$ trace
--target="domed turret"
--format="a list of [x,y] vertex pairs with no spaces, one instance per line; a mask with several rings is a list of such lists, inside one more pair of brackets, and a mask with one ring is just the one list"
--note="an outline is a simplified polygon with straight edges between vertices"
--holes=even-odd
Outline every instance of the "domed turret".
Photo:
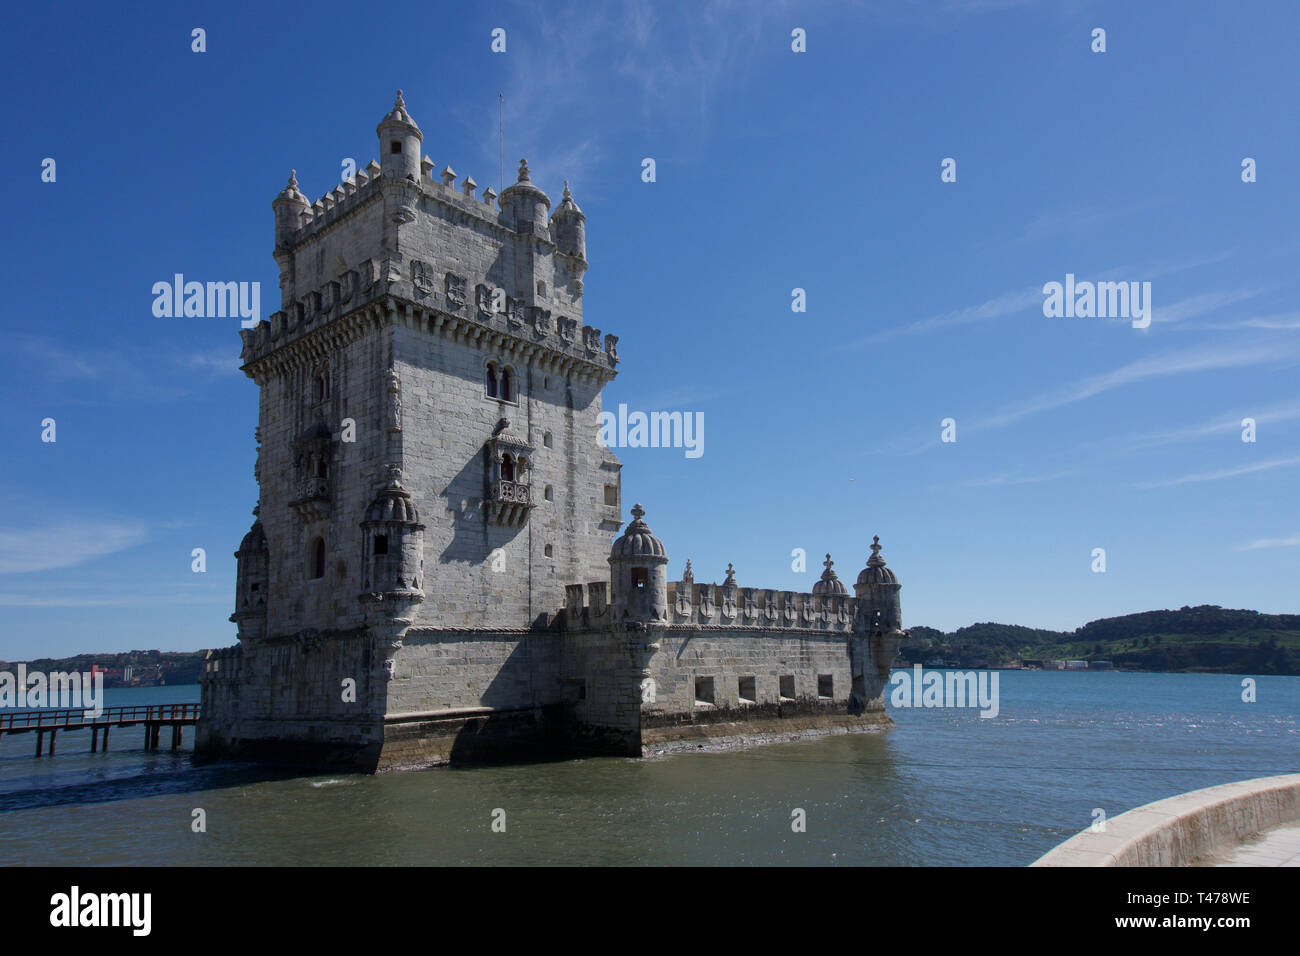
[[893,571],[888,568],[880,553],[879,537],[875,535],[871,548],[872,554],[856,582],[855,591],[857,597],[866,601],[866,611],[872,630],[888,631],[901,629],[901,604],[899,598],[900,586]]
[[291,234],[301,226],[301,213],[310,210],[310,204],[305,196],[299,191],[296,176],[296,170],[291,170],[288,183],[272,202],[272,206],[275,220],[275,240],[278,248],[286,245]]
[[822,595],[835,596],[839,595],[848,596],[847,586],[841,581],[832,569],[833,562],[828,552],[824,565],[825,569],[819,581],[814,583],[812,593],[816,595]]
[[558,252],[586,262],[585,241],[585,216],[574,201],[566,179],[562,202],[551,217],[552,233]]
[[886,566],[886,562],[880,557],[881,548],[878,536],[873,536],[872,554],[857,580],[858,588],[882,585],[897,585],[896,577],[893,571]]
[[237,561],[236,609],[229,619],[238,625],[240,640],[255,639],[264,635],[266,614],[266,599],[269,586],[269,551],[267,539],[261,521],[256,519],[249,531],[244,537],[234,555]]
[[664,546],[642,519],[646,512],[638,502],[632,509],[633,520],[619,539],[612,544],[610,557],[612,590],[611,604],[615,611],[617,621],[665,621],[667,613],[667,586],[666,569],[669,560]]
[[400,482],[400,470],[395,466],[390,469],[390,478],[371,503],[361,524],[363,532],[362,577],[364,594],[382,594],[392,592],[422,592],[423,568],[423,530],[415,504]]
[[500,198],[501,206],[509,215],[517,232],[546,237],[548,232],[548,211],[550,207],[550,200],[543,191],[532,184],[526,158],[520,160],[517,182],[503,191]]
[[398,89],[393,109],[377,125],[380,150],[380,164],[383,176],[419,182],[420,174],[422,132],[406,110],[402,90]]

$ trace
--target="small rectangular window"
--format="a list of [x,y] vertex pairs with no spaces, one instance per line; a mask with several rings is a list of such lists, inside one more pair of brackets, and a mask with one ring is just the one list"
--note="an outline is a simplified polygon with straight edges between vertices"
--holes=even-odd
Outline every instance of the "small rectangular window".
[[632,568],[632,584],[634,589],[641,590],[648,586],[648,569],[642,568]]
[[390,150],[391,154],[400,154],[402,151],[402,145],[400,140],[392,140]]
[[795,699],[795,680],[793,675],[784,675],[779,678],[779,694],[782,699],[791,700]]
[[384,555],[388,554],[388,537],[386,534],[374,535],[373,544],[373,554],[378,555]]
[[714,686],[714,678],[710,677],[697,677],[695,680],[695,701],[696,705],[712,705],[715,699]]
[[756,678],[752,677],[740,677],[738,683],[738,692],[739,702],[743,704],[748,704],[755,703],[757,699],[756,694]]
[[605,505],[618,506],[618,487],[615,485],[604,485],[604,501]]
[[833,698],[833,675],[818,675],[818,695],[822,698]]

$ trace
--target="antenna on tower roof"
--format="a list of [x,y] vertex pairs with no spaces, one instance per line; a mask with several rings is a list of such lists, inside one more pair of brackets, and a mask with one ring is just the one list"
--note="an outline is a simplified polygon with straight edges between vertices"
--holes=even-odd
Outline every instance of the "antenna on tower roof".
[[499,182],[498,193],[504,190],[503,181],[503,94],[499,92]]

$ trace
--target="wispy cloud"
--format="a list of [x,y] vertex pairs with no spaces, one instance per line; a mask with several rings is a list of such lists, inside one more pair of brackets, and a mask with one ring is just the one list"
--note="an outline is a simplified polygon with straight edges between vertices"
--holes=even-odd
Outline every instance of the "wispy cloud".
[[1008,474],[1000,474],[981,479],[977,479],[961,482],[964,487],[1016,486],[1046,482],[1060,479],[1072,475],[1073,471],[1059,471],[1046,474],[1016,476]]
[[66,523],[20,530],[0,529],[0,574],[26,573],[73,567],[107,555],[123,551],[140,543],[147,532],[143,525],[116,523],[88,522],[84,523]]
[[190,593],[149,593],[127,594],[118,592],[84,596],[66,595],[39,595],[8,593],[0,593],[0,607],[67,608],[96,607],[141,607],[171,605],[218,605],[231,603],[228,596],[219,594],[197,595]]
[[1232,550],[1239,551],[1245,551],[1284,547],[1300,546],[1300,533],[1287,538],[1262,538],[1245,545],[1237,546]]
[[1276,286],[1251,286],[1231,290],[1202,293],[1184,298],[1166,306],[1154,305],[1152,312],[1152,323],[1175,323],[1217,311],[1250,299],[1273,289]]
[[1258,342],[1244,345],[1226,346],[1214,343],[1176,350],[1131,362],[1111,371],[1092,376],[1064,389],[1054,390],[1035,396],[973,426],[979,428],[993,428],[1004,427],[1033,415],[1070,405],[1131,384],[1178,375],[1268,364],[1294,364],[1300,361],[1300,343]]
[[169,350],[152,341],[148,347],[129,345],[117,347],[74,347],[46,337],[20,333],[9,340],[12,351],[23,366],[38,374],[42,383],[55,385],[81,383],[97,386],[96,393],[119,397],[127,396],[155,400],[175,399],[190,393],[197,387],[238,373],[240,361],[236,348],[225,348],[208,352]]
[[900,336],[920,334],[946,328],[1008,317],[1033,308],[1041,308],[1043,298],[1040,288],[1032,287],[1009,292],[987,300],[981,304],[952,311],[914,322],[907,325],[881,331],[853,342],[850,346],[861,346]]
[[[756,6],[735,0],[707,0],[665,17],[653,2],[635,2],[624,5],[550,4],[519,6],[519,19],[531,18],[527,28],[510,32],[505,60],[505,186],[513,182],[516,159],[528,155],[534,182],[551,191],[564,179],[572,180],[576,199],[594,195],[591,183],[610,151],[609,139],[631,129],[659,129],[675,126],[693,131],[700,142],[709,136],[712,115],[725,90],[742,83],[754,69],[771,25],[793,4],[771,3]],[[498,127],[494,113],[481,121],[483,154],[497,159]],[[574,129],[589,131],[575,142]]]
[[1207,472],[1196,473],[1169,480],[1139,483],[1136,487],[1146,489],[1174,486],[1189,483],[1212,481],[1300,464],[1300,456],[1281,458]]
[[1127,441],[1128,447],[1154,447],[1241,432],[1243,419],[1248,417],[1254,419],[1256,426],[1273,425],[1300,419],[1300,399],[1290,402],[1224,414],[1197,424],[1168,431],[1141,434],[1130,436]]

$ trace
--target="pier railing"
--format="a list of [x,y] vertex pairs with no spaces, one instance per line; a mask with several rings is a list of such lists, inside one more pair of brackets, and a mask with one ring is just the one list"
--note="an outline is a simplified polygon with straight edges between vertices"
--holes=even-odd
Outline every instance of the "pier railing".
[[90,709],[48,709],[6,713],[0,710],[0,732],[63,729],[74,729],[99,725],[125,725],[158,721],[163,723],[198,722],[200,704],[195,703],[106,707],[97,717]]
[[91,729],[91,753],[100,749],[102,732],[102,747],[107,750],[110,728],[145,725],[145,750],[157,750],[162,726],[171,726],[171,749],[176,750],[181,746],[184,726],[198,724],[200,709],[199,703],[123,706],[106,708],[98,715],[86,708],[31,710],[16,712],[0,712],[0,738],[12,734],[35,732],[37,740],[35,755],[39,757],[43,753],[45,734],[49,734],[48,754],[53,755],[58,732]]

